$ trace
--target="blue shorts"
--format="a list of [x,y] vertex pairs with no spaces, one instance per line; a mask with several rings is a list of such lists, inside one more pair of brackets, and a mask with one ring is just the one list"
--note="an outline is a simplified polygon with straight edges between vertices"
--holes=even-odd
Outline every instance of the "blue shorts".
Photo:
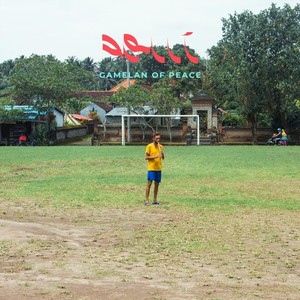
[[148,171],[147,178],[147,180],[154,181],[160,183],[161,181],[161,171]]

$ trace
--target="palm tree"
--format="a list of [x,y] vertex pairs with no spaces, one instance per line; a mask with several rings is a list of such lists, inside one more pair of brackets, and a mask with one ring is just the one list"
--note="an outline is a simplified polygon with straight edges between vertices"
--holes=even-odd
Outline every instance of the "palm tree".
[[15,65],[15,61],[14,61],[10,59],[11,60],[4,61],[0,66],[0,71],[3,75],[8,76],[10,76],[13,69]]
[[84,59],[81,63],[81,68],[83,68],[85,70],[93,72],[95,71],[96,64],[92,58],[88,57]]
[[[114,59],[113,59],[110,57],[106,58],[104,58],[98,65],[98,74],[102,73],[102,72],[106,74],[107,75],[109,73],[118,72],[122,71],[120,67],[119,69],[120,63],[118,60],[118,58]],[[118,83],[118,80],[111,78],[106,77],[104,78],[100,78],[99,82],[100,88],[105,90],[109,90]]]
[[71,56],[70,58],[70,56],[65,60],[67,63],[68,64],[72,64],[78,66],[76,67],[81,67],[81,63],[80,60],[78,60],[75,56]]
[[12,85],[11,84],[9,81],[9,78],[12,74],[13,69],[16,63],[16,60],[10,60],[12,59],[5,61],[4,62],[0,64],[0,90],[3,90]]

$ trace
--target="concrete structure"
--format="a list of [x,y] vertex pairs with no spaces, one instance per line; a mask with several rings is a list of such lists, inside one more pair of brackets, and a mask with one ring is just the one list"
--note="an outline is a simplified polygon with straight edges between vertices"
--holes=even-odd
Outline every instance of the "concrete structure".
[[100,118],[100,122],[105,122],[106,116],[106,114],[110,112],[112,109],[112,105],[104,104],[106,103],[96,102],[91,103],[91,104],[84,108],[80,111],[80,115],[88,118],[91,111],[92,112],[97,112],[97,113]]
[[55,117],[56,127],[63,127],[65,124],[65,112],[64,112],[61,110],[55,107],[52,111],[52,112]]
[[[191,98],[192,108],[192,114],[195,115],[199,115],[200,117],[200,121],[201,125],[199,126],[203,127],[203,119],[205,120],[206,118],[206,130],[209,130],[213,128],[213,127],[217,127],[217,114],[213,114],[213,99],[203,93],[200,93]],[[192,128],[196,127],[194,125],[196,124],[190,124]]]

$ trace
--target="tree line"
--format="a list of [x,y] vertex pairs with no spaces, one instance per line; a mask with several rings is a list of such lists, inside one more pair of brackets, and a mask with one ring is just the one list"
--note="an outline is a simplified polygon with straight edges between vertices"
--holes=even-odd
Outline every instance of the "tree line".
[[[127,106],[131,100],[131,105],[140,108],[145,105],[153,105],[160,113],[169,114],[186,106],[190,97],[198,92],[204,92],[214,99],[215,107],[221,107],[229,112],[224,119],[228,124],[241,125],[249,124],[252,128],[254,143],[256,138],[256,127],[261,126],[284,127],[296,127],[300,125],[300,4],[293,8],[287,4],[281,8],[272,3],[271,7],[255,14],[248,10],[239,14],[235,13],[222,21],[223,38],[214,46],[208,50],[208,59],[201,58],[194,49],[189,49],[189,53],[199,57],[200,63],[196,65],[189,62],[185,56],[184,47],[178,44],[171,49],[174,54],[181,57],[182,63],[178,65],[168,58],[167,48],[160,46],[155,47],[156,53],[167,58],[165,64],[158,63],[151,55],[141,54],[139,63],[130,63],[130,72],[176,72],[201,72],[201,78],[152,78],[136,79],[137,87],[121,91],[110,100]],[[22,100],[34,105],[50,107],[56,104],[72,112],[78,112],[90,99],[76,99],[74,93],[81,90],[109,90],[122,79],[99,77],[100,72],[127,72],[127,62],[120,57],[114,58],[108,57],[98,62],[89,57],[81,61],[72,56],[61,62],[52,55],[44,56],[32,55],[31,57],[22,57],[0,63],[0,104],[7,103],[12,100]],[[146,86],[150,86],[154,89],[153,96],[149,98]]]
[[234,111],[236,116],[241,116],[240,120],[246,120],[252,127],[254,142],[256,137],[256,129],[258,125],[265,125],[275,127],[300,127],[300,4],[293,8],[287,4],[282,8],[278,8],[273,3],[270,8],[262,11],[257,14],[247,11],[240,14],[235,13],[227,19],[223,19],[223,37],[216,46],[209,49],[209,56],[206,88],[219,105],[229,110]]

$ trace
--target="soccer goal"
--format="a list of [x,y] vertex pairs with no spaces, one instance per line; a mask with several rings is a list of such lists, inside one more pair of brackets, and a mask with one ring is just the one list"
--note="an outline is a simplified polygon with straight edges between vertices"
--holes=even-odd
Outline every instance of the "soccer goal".
[[129,119],[130,118],[136,118],[140,117],[143,118],[148,117],[146,118],[162,117],[181,118],[187,118],[185,117],[195,118],[196,120],[196,125],[197,141],[197,145],[200,145],[200,119],[199,115],[122,115],[122,144],[124,147],[125,143],[125,118]]

